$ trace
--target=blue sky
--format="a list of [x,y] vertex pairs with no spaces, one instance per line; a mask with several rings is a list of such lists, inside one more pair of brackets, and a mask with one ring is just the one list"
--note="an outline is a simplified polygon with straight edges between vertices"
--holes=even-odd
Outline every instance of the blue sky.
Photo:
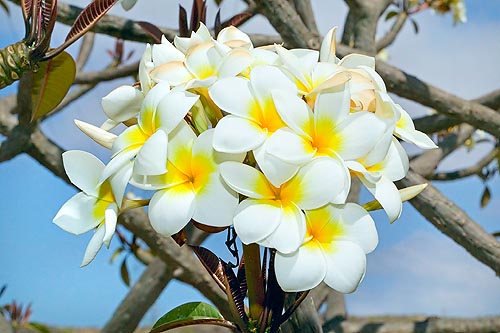
[[[90,234],[77,237],[64,232],[50,222],[59,207],[77,192],[27,156],[19,156],[0,165],[0,284],[8,284],[8,291],[0,300],[0,304],[13,300],[33,304],[34,320],[61,325],[99,326],[104,324],[126,293],[128,288],[120,281],[118,262],[111,266],[107,260],[119,243],[114,240],[109,251],[103,250],[92,264],[80,270],[79,265]],[[352,314],[409,313],[466,316],[497,314],[500,307],[500,282],[491,270],[477,261],[420,217],[410,205],[406,204],[401,219],[391,226],[382,212],[374,214],[379,232],[380,242],[376,251],[368,257],[368,273],[357,292],[347,296],[348,309]],[[389,49],[390,62],[436,85],[466,98],[473,98],[497,88],[500,71],[498,64],[500,23],[497,17],[500,7],[498,0],[467,1],[469,23],[453,27],[450,17],[421,13],[416,18],[420,25],[420,33],[415,35],[410,26],[406,27],[394,46]],[[99,106],[101,97],[120,84],[128,84],[130,80],[99,85],[98,89],[43,125],[43,131],[66,149],[82,149],[92,151],[104,160],[110,157],[101,149],[75,129],[71,119],[76,118],[99,124],[104,119]],[[499,180],[495,179],[490,185],[493,197],[486,209],[479,209],[479,199],[483,184],[477,177],[461,181],[437,185],[488,231],[499,231],[498,212],[500,205]],[[183,302],[202,299],[200,294],[179,283],[172,283],[146,317],[145,322],[152,322],[169,309]],[[334,25],[341,25],[346,12],[345,6],[340,2],[313,1],[322,33]],[[6,45],[22,37],[23,29],[20,12],[16,11],[8,18],[0,11],[0,45]],[[139,6],[146,0],[139,0],[138,7],[125,15],[145,18],[162,25],[175,21],[175,10],[160,11]],[[462,151],[446,160],[442,169],[452,169],[473,163],[487,147],[483,146],[470,154]],[[111,46],[110,39],[100,36],[89,69],[98,69],[106,57],[103,51]],[[245,31],[268,33],[274,31],[262,18],[244,27]],[[218,237],[213,237],[207,244],[222,256],[228,256]],[[400,101],[410,113],[423,113],[426,109],[413,103]],[[133,282],[138,278],[143,268],[132,260],[129,265]],[[243,6],[227,0],[223,11],[234,12]],[[61,40],[67,28],[58,28],[54,40]],[[142,51],[142,45],[129,44],[137,57]],[[15,92],[12,88],[0,92],[0,96]],[[114,12],[123,16],[123,11],[118,7]],[[370,200],[364,193],[362,200]]]

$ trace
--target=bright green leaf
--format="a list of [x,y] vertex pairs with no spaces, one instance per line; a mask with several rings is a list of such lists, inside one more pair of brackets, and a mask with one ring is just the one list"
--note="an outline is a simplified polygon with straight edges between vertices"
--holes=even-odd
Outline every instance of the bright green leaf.
[[60,103],[67,93],[73,82],[75,77],[76,71],[75,63],[71,56],[66,52],[62,53],[48,61],[40,62],[38,71],[33,73],[32,92],[32,121],[40,117],[45,115],[54,109]]
[[124,283],[128,286],[130,286],[130,279],[128,270],[127,266],[126,261],[127,258],[125,257],[121,265],[120,271],[121,273],[121,277]]
[[200,320],[218,320],[223,321],[223,317],[216,308],[206,303],[200,302],[191,302],[179,306],[173,309],[160,318],[153,326],[151,333],[159,333],[179,326],[179,324],[186,326],[195,321]]
[[389,11],[385,17],[385,21],[387,21],[393,17],[397,16],[399,13],[396,11],[390,11],[390,13]]

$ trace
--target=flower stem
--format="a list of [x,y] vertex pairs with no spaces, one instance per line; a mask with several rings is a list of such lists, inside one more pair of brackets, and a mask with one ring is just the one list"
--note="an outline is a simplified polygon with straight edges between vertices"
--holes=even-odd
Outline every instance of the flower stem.
[[263,310],[264,296],[264,285],[261,267],[260,252],[260,248],[258,244],[243,245],[243,253],[245,265],[245,271],[248,289],[248,293],[250,313],[250,318],[254,319],[258,319]]

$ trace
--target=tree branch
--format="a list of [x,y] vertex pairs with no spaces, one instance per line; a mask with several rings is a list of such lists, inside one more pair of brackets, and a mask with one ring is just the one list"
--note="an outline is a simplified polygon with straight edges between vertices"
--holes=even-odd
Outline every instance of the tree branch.
[[314,35],[320,36],[314,15],[313,8],[312,10],[311,0],[293,0],[296,11],[300,16],[302,21],[305,25],[312,33]]
[[121,303],[114,313],[112,317],[106,324],[100,333],[132,333],[136,329],[144,315],[157,299],[163,290],[171,280],[173,276],[171,268],[160,258],[155,258],[148,266],[137,282],[130,290],[125,298]]
[[474,175],[479,175],[483,169],[487,166],[494,160],[499,156],[500,150],[497,148],[493,148],[490,152],[474,165],[469,167],[449,172],[442,172],[431,175],[429,179],[433,180],[444,181],[454,180],[463,178],[468,177]]
[[393,43],[403,27],[407,20],[408,16],[408,15],[405,11],[401,11],[398,15],[395,21],[386,35],[384,35],[381,39],[376,42],[376,51],[378,52],[387,47]]

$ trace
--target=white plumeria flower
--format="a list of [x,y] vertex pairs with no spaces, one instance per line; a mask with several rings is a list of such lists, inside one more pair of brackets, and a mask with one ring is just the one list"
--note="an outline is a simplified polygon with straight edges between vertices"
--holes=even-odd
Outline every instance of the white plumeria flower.
[[230,26],[225,28],[220,31],[217,37],[217,41],[231,48],[240,48],[253,49],[253,43],[248,35],[237,28],[233,26]]
[[[87,247],[81,266],[85,266],[92,261],[103,244],[109,247],[110,242],[115,231],[119,206],[111,188],[112,184],[115,179],[114,177],[108,181],[100,183],[99,179],[104,169],[104,164],[97,158],[91,154],[83,151],[74,150],[63,153],[63,162],[65,170],[71,182],[82,191],[71,198],[63,205],[54,218],[53,222],[64,230],[77,235],[96,229],[94,234]],[[118,199],[121,201],[125,188],[124,187]]]
[[375,198],[382,206],[386,212],[391,223],[395,221],[400,216],[402,209],[402,201],[401,196],[397,188],[393,182],[404,178],[408,171],[409,167],[409,161],[406,152],[399,142],[389,132],[381,139],[371,152],[356,161],[350,161],[346,162],[347,165],[361,181]]
[[214,147],[217,151],[228,153],[241,153],[253,150],[255,158],[260,168],[273,185],[277,187],[294,175],[298,168],[294,165],[274,158],[266,153],[266,141],[274,132],[286,125],[281,118],[276,109],[271,92],[274,88],[289,91],[291,95],[296,95],[297,91],[295,86],[281,70],[272,66],[260,66],[252,69],[249,80],[240,77],[228,78],[217,81],[209,90],[209,95],[218,107],[231,114],[221,119],[215,128]]
[[138,124],[131,126],[119,135],[113,144],[112,159],[106,167],[101,179],[103,181],[125,165],[133,166],[134,174],[145,176],[164,174],[166,171],[168,134],[179,124],[199,98],[199,96],[183,91],[169,91],[169,83],[161,83],[152,88],[144,100],[138,119]]
[[140,90],[136,87],[124,85],[115,89],[106,96],[102,98],[101,104],[104,112],[109,119],[100,127],[105,130],[109,130],[115,127],[120,123],[136,117],[140,111],[144,98],[152,87],[153,83],[149,76],[149,72],[153,67],[151,46],[147,44],[139,65]]
[[[350,113],[349,99],[350,100],[349,90],[346,83],[319,94],[316,99],[313,113],[307,104],[300,98],[288,92],[276,90],[272,92],[277,111],[288,127],[279,129],[268,139],[267,152],[285,162],[300,165],[318,156],[327,156],[340,162],[357,159],[367,154],[382,135],[387,129],[386,124],[372,113],[364,112]],[[343,203],[349,191],[346,187],[335,203]],[[344,173],[337,175],[349,181],[349,173],[346,167]]]
[[180,51],[185,54],[192,48],[197,45],[207,42],[214,41],[208,29],[204,24],[200,22],[198,30],[192,32],[190,37],[184,37],[174,36],[174,44],[176,48]]
[[237,75],[245,70],[252,64],[253,60],[251,53],[247,50],[243,49],[231,49],[223,44],[210,41],[198,44],[190,48],[183,61],[172,61],[161,65],[155,68],[151,72],[151,76],[156,82],[167,81],[173,86],[180,86],[186,89],[202,87],[208,87],[218,79],[216,78],[232,77]]
[[318,158],[301,168],[294,177],[277,188],[259,171],[245,164],[230,162],[223,163],[220,168],[223,179],[230,187],[248,198],[241,202],[234,216],[234,227],[242,242],[246,244],[255,243],[274,248],[283,253],[290,253],[294,251],[302,244],[306,230],[304,214],[300,209],[312,209],[320,207],[331,201],[346,185],[343,178],[337,176],[341,171],[343,167],[339,162],[328,158]]
[[401,139],[405,141],[416,145],[420,148],[425,149],[433,149],[439,147],[430,139],[428,135],[420,131],[416,130],[413,121],[410,116],[399,104],[395,104],[395,107],[399,110],[400,116],[398,121],[394,130],[394,134]]
[[338,206],[330,204],[315,210],[306,210],[307,231],[305,240],[296,252],[288,254],[277,252],[275,260],[275,270],[278,283],[284,291],[295,292],[309,290],[317,286],[323,281],[332,288],[343,293],[350,293],[355,290],[363,278],[366,270],[366,254],[374,250],[378,242],[378,237],[374,222],[368,213],[359,205],[350,203]]
[[244,154],[233,155],[217,153],[212,149],[213,129],[205,131],[197,137],[190,127],[183,121],[172,134],[172,138],[169,144],[169,156],[166,173],[162,175],[148,178],[150,182],[145,188],[154,188],[161,189],[154,194],[150,202],[148,212],[150,221],[154,229],[161,234],[170,235],[177,233],[192,219],[200,223],[211,226],[222,227],[231,225],[234,211],[238,204],[238,195],[223,182],[219,172],[219,164],[226,161],[237,161],[241,162],[244,158]]
[[154,44],[152,47],[152,60],[155,67],[165,63],[174,62],[184,61],[185,57],[185,54],[176,48],[173,44],[168,41],[164,35],[163,35],[161,39],[161,44]]

